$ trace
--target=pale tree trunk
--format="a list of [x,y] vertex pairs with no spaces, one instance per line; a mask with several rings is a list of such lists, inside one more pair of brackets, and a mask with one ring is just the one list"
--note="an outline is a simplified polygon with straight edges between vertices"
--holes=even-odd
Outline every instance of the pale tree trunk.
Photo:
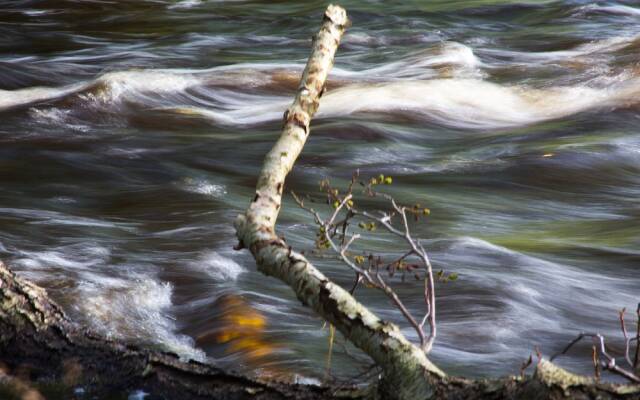
[[396,325],[383,321],[354,299],[347,291],[331,282],[302,255],[292,250],[275,232],[275,224],[280,208],[285,178],[302,150],[310,131],[309,124],[316,111],[339,43],[348,21],[345,10],[337,6],[330,5],[326,10],[321,29],[314,39],[312,51],[305,69],[293,103],[284,114],[285,123],[281,137],[266,157],[258,182],[255,196],[246,213],[237,217],[236,225],[237,235],[242,247],[248,248],[256,259],[260,271],[283,281],[292,287],[299,299],[332,324],[347,338],[371,357],[384,370],[386,382],[393,382],[388,397],[407,398],[413,396],[428,397],[432,390],[428,382],[431,376],[440,377],[445,375],[425,357],[425,353],[407,340]]
[[[345,10],[331,4],[326,10],[320,31],[314,38],[311,53],[292,104],[284,114],[284,126],[281,136],[266,157],[258,180],[255,196],[246,213],[238,216],[235,225],[239,242],[238,249],[247,248],[253,255],[261,272],[281,280],[291,287],[300,301],[311,308],[320,316],[335,326],[346,338],[372,358],[383,371],[383,377],[378,392],[382,398],[407,400],[455,396],[473,398],[494,389],[496,397],[512,395],[511,391],[531,388],[531,382],[541,383],[541,373],[552,371],[552,379],[561,375],[560,383],[573,376],[547,362],[539,363],[536,378],[529,381],[504,380],[498,381],[471,381],[446,377],[442,371],[428,360],[424,352],[405,338],[396,325],[382,320],[371,312],[344,289],[332,282],[309,262],[303,255],[293,250],[275,233],[275,225],[280,209],[285,180],[302,150],[310,131],[310,122],[318,107],[337,48],[348,22]],[[535,396],[544,392],[536,389],[529,393]],[[556,383],[550,382],[547,388],[555,387]],[[582,385],[589,381],[578,381]]]

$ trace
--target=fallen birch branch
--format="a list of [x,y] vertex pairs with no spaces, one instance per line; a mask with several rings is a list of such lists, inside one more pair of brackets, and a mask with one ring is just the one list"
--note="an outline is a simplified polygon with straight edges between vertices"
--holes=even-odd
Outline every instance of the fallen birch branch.
[[433,392],[427,378],[444,376],[443,372],[429,361],[422,350],[411,343],[403,336],[396,325],[383,321],[354,299],[347,291],[331,282],[302,255],[292,250],[275,232],[275,225],[280,208],[286,176],[292,168],[303,147],[310,132],[310,122],[318,107],[337,48],[348,22],[345,10],[337,6],[330,5],[325,12],[321,29],[314,39],[311,53],[293,103],[284,114],[284,129],[278,141],[267,155],[257,183],[256,194],[246,213],[238,216],[235,225],[240,248],[248,248],[256,260],[260,271],[283,281],[293,289],[300,300],[333,325],[349,340],[368,355],[383,369],[386,381],[395,383],[388,390],[383,388],[382,392],[394,397],[402,398],[407,393],[427,397]]
[[[347,339],[373,359],[384,373],[377,390],[378,395],[385,399],[468,398],[481,398],[486,394],[496,398],[509,398],[517,392],[524,398],[555,398],[558,389],[565,395],[569,388],[601,394],[602,388],[595,387],[592,379],[571,374],[547,361],[540,360],[533,378],[518,381],[516,377],[498,381],[474,381],[447,377],[441,370],[428,360],[423,350],[406,339],[396,325],[382,320],[360,303],[346,290],[332,282],[301,254],[293,250],[274,230],[280,209],[286,177],[302,150],[310,131],[310,121],[317,110],[336,51],[348,22],[345,10],[331,4],[325,12],[321,29],[313,39],[312,51],[304,71],[293,103],[284,113],[284,126],[281,136],[266,157],[258,180],[255,195],[246,212],[238,216],[235,223],[236,232],[239,242],[235,249],[247,248],[255,258],[259,271],[282,281],[291,287],[300,301],[338,329]],[[608,394],[602,398],[618,398],[618,389],[608,389]],[[640,387],[627,393],[640,393]]]

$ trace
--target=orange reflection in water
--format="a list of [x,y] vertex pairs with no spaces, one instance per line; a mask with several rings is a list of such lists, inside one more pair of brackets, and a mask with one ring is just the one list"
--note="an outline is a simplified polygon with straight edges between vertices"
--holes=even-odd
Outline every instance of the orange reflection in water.
[[261,374],[282,376],[283,371],[277,371],[272,368],[264,368],[269,361],[268,357],[278,350],[278,345],[270,341],[266,332],[267,324],[267,318],[257,310],[242,296],[233,294],[226,294],[217,299],[214,305],[214,310],[217,315],[212,327],[209,331],[199,336],[196,341],[199,346],[213,345],[222,349],[225,355],[237,354],[243,362],[253,369],[261,368]]

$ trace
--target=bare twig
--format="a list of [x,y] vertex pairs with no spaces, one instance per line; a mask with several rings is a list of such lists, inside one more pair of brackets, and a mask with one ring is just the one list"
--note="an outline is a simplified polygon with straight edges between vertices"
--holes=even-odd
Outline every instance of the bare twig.
[[[359,175],[358,171],[353,175],[347,191],[341,195],[337,189],[332,188],[327,180],[321,181],[321,189],[326,191],[328,203],[333,205],[334,209],[331,215],[325,221],[318,212],[306,206],[301,198],[293,194],[294,199],[301,208],[311,213],[317,225],[319,225],[322,238],[322,245],[330,248],[339,255],[343,262],[357,274],[350,293],[353,293],[360,282],[383,291],[417,333],[423,351],[429,354],[437,334],[435,299],[435,282],[431,263],[426,251],[420,242],[412,237],[407,216],[407,208],[399,205],[391,196],[373,191],[370,184],[365,186],[365,192],[371,196],[379,196],[389,201],[393,209],[392,213],[382,213],[378,216],[365,211],[358,210],[354,207],[352,190]],[[370,230],[374,229],[376,224],[382,226],[390,233],[403,238],[409,247],[405,254],[388,265],[387,269],[392,276],[396,268],[400,267],[406,258],[414,256],[420,259],[425,270],[424,287],[424,296],[426,312],[419,324],[415,318],[392,288],[379,273],[381,259],[369,256],[369,266],[364,268],[356,261],[350,257],[349,250],[355,241],[361,237],[357,234],[349,235],[348,230],[349,221],[357,215],[371,221]],[[400,215],[402,228],[397,228],[392,224],[393,215]],[[336,222],[341,212],[346,210],[347,214],[345,218]],[[430,329],[429,334],[425,333],[424,326],[428,321]],[[338,234],[338,228],[341,228],[338,244],[335,239]],[[407,271],[403,270],[403,278]]]
[[623,334],[625,341],[625,359],[630,367],[632,368],[635,366],[631,360],[630,355],[630,347],[631,339],[628,334],[627,331],[624,316],[627,308],[623,308],[619,313],[619,319],[621,326],[621,330]]
[[[425,353],[429,353],[433,345],[437,334],[436,315],[435,285],[433,275],[433,269],[427,253],[422,245],[411,236],[408,220],[406,215],[407,209],[398,205],[396,201],[390,196],[386,194],[373,191],[369,186],[368,191],[371,195],[382,197],[390,201],[395,212],[402,217],[402,230],[395,228],[391,222],[393,214],[382,213],[380,217],[365,211],[351,210],[356,215],[360,215],[377,222],[389,232],[404,239],[410,247],[409,253],[418,256],[421,260],[425,268],[425,285],[424,294],[426,311],[421,323],[414,327],[421,339],[421,346]],[[423,327],[428,320],[430,327],[430,332],[428,336],[424,333]],[[414,325],[411,320],[410,324]]]
[[600,364],[604,370],[607,370],[623,377],[634,383],[640,383],[640,377],[629,371],[617,365],[616,359],[607,352],[604,337],[600,334],[581,333],[564,348],[561,352],[557,353],[550,358],[551,362],[557,357],[566,353],[578,342],[585,338],[591,338],[598,346],[599,356],[604,357],[606,360],[600,360]]
[[328,347],[326,364],[325,373],[325,380],[328,380],[328,378],[331,374],[331,366],[332,362],[333,348],[335,336],[335,328],[333,325],[329,324],[329,347]]
[[599,358],[597,350],[597,348],[594,344],[592,347],[592,360],[594,367],[594,372],[596,380],[600,380],[600,369]]
[[525,370],[531,365],[533,360],[532,355],[531,353],[528,358],[522,364],[520,370],[520,376],[523,380],[525,377]]
[[636,327],[636,347],[633,365],[635,369],[638,369],[640,360],[640,304],[639,302],[636,311],[637,318]]

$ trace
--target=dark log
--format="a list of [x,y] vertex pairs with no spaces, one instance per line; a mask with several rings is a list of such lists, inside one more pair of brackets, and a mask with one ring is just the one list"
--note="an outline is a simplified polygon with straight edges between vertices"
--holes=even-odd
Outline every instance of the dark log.
[[34,399],[43,398],[78,399],[107,398],[126,399],[130,393],[139,390],[151,394],[144,399],[284,399],[288,398],[305,399],[319,399],[352,397],[354,393],[347,390],[342,394],[336,394],[329,388],[271,382],[261,382],[219,369],[212,365],[196,362],[184,362],[175,354],[146,349],[115,340],[108,340],[79,326],[68,319],[59,306],[49,299],[45,290],[17,276],[0,261],[0,360],[3,364],[0,380],[5,382],[4,389],[0,390],[0,398],[4,399],[8,396]]

